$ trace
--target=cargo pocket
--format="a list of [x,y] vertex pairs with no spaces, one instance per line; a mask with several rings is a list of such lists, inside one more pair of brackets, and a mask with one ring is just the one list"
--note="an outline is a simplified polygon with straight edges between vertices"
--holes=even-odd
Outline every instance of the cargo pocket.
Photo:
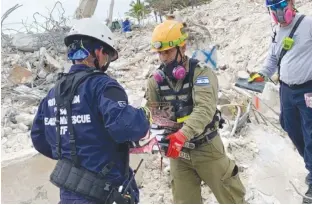
[[230,160],[230,164],[225,174],[222,178],[222,186],[224,187],[224,191],[227,192],[228,195],[232,202],[231,203],[239,204],[243,204],[246,203],[244,198],[246,191],[239,177],[238,168],[232,160]]
[[224,154],[225,150],[224,151],[224,146],[221,138],[218,134],[216,137],[212,139],[211,143],[213,147],[213,151],[214,149],[215,151],[221,153],[219,154]]
[[220,136],[218,134],[216,137],[212,139],[213,140],[209,143],[211,147],[211,152],[214,159],[219,159],[225,156],[225,152],[223,143]]
[[219,135],[217,135],[217,136],[207,143],[205,143],[200,146],[192,151],[191,152],[191,159],[192,159],[196,158],[198,162],[198,159],[202,159],[199,161],[211,161],[220,159],[224,157],[225,157],[225,153],[223,143]]

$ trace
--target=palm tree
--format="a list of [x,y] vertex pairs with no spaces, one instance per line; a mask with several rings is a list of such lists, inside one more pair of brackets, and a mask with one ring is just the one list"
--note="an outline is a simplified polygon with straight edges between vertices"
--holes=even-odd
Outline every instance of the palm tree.
[[141,21],[149,11],[145,5],[143,1],[141,4],[140,0],[135,1],[137,2],[133,1],[131,2],[130,7],[131,7],[129,11],[129,12],[125,13],[128,15],[137,19],[139,24],[141,23]]

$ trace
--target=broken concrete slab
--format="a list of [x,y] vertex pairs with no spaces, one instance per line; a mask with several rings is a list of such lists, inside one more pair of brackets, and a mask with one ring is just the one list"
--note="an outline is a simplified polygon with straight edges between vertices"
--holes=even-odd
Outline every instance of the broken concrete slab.
[[32,75],[32,71],[18,65],[14,65],[12,70],[10,71],[9,80],[15,84],[22,84],[31,82],[33,80]]
[[15,116],[15,120],[16,120],[18,124],[21,123],[25,124],[23,125],[31,126],[34,119],[34,115],[24,113],[20,113],[22,114],[17,114],[19,115]]
[[[39,66],[46,69],[46,71],[50,72],[55,70],[59,70],[63,68],[63,65],[50,55],[45,47],[41,47],[39,53],[40,57],[39,62]],[[48,67],[43,65],[46,64],[48,65]]]
[[13,46],[17,48],[18,50],[26,52],[33,52],[39,49],[38,41],[39,41],[38,36],[39,35],[31,34],[18,33],[14,35],[12,41]]

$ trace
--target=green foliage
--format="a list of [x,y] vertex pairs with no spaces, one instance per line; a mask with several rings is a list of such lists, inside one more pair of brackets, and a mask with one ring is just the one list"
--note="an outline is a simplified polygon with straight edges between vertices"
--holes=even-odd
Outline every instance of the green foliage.
[[160,13],[161,14],[165,14],[171,11],[182,9],[189,6],[193,6],[191,5],[197,3],[197,6],[211,2],[211,0],[170,0],[145,0],[146,3],[148,3],[148,8],[152,9]]
[[138,0],[136,2],[134,1],[131,2],[130,5],[131,8],[130,8],[129,12],[128,12],[125,14],[129,16],[137,19],[139,23],[140,23],[140,22],[146,15],[146,14],[150,13],[149,9],[147,7],[144,3],[145,2],[141,2]]

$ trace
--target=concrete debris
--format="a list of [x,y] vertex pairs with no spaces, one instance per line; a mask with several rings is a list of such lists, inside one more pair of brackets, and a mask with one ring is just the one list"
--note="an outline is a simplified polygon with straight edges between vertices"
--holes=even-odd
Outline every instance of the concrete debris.
[[66,51],[66,47],[63,44],[63,40],[65,36],[65,34],[69,31],[69,27],[63,27],[58,30],[48,32],[44,33],[39,33],[35,34],[31,33],[27,34],[23,33],[18,33],[14,35],[13,36],[12,42],[12,46],[18,50],[24,52],[31,52],[38,51],[41,47],[52,48],[53,48],[63,53]]
[[[268,115],[270,114],[271,116],[275,114],[270,110],[273,109],[276,113],[280,113],[280,103],[279,90],[279,86],[272,84],[274,83],[268,82],[267,82],[263,91],[261,95],[260,96],[261,101],[259,102],[259,106],[258,111],[259,111],[264,114]],[[278,117],[277,115],[276,117]],[[272,109],[269,109],[270,108]],[[268,113],[269,112],[271,113]]]
[[29,34],[19,33],[13,36],[12,42],[13,46],[17,48],[18,50],[26,52],[33,52],[39,49],[40,48],[38,44],[39,38],[38,40],[38,35],[33,34]]
[[18,115],[15,117],[15,119],[20,128],[20,125],[18,124],[22,123],[26,125],[31,126],[34,119],[34,115],[26,114],[27,113],[23,113]]
[[39,52],[41,57],[41,61],[47,60],[46,61],[46,62],[49,66],[48,70],[49,69],[51,70],[56,69],[62,69],[63,67],[63,65],[55,59],[48,53],[46,48],[45,47],[41,47]]
[[32,81],[32,74],[31,70],[22,67],[18,65],[14,65],[12,70],[10,72],[9,80],[13,82],[15,84],[21,84],[28,83]]

